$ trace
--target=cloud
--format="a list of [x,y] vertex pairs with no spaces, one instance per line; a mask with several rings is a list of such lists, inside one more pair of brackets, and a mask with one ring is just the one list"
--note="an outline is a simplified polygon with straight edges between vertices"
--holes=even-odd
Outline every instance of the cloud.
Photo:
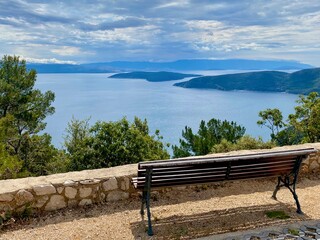
[[49,0],[45,1],[35,0],[9,0],[0,2],[0,54],[11,54],[22,55],[29,59],[54,59],[58,61],[92,62],[97,61],[128,60],[172,60],[184,58],[217,58],[221,57],[244,58],[291,58],[320,66],[320,60],[315,57],[320,54],[320,45],[318,39],[320,35],[320,2],[316,0],[294,1],[290,0],[276,1],[264,1],[246,0],[242,1],[224,0],[176,0],[172,1],[162,0],[140,0],[136,1],[118,0],[105,0],[61,1]]
[[61,56],[69,56],[76,55],[82,52],[80,50],[78,47],[64,46],[63,47],[55,48],[56,49],[51,49],[51,52],[54,53],[55,53]]
[[21,56],[22,57],[20,58],[25,60],[29,63],[39,63],[46,64],[50,63],[57,64],[77,64],[77,62],[73,61],[67,61],[59,60],[55,58],[48,59],[38,58],[30,58]]
[[79,28],[82,30],[87,31],[91,31],[108,30],[112,30],[120,28],[139,27],[145,25],[146,25],[146,21],[142,19],[132,17],[128,17],[126,18],[114,21],[106,21],[96,24],[86,24],[88,23],[79,24]]

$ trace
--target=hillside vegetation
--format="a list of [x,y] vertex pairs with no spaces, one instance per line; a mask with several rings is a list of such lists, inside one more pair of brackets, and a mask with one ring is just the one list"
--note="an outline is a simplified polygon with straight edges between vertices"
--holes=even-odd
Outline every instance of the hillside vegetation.
[[167,81],[178,80],[189,77],[197,77],[202,75],[190,74],[186,74],[171,72],[167,72],[163,71],[159,72],[151,72],[137,71],[139,72],[121,73],[112,75],[110,78],[120,78],[139,79],[144,79],[151,82],[158,82]]
[[235,74],[231,74],[215,76],[209,76],[194,78],[188,81],[174,84],[176,86],[187,88],[192,88],[215,89],[228,91],[231,90],[265,91],[272,92],[284,92],[298,94],[308,94],[311,92],[320,92],[320,68],[314,68],[312,69],[306,69],[291,73],[276,71],[270,71],[252,72]]

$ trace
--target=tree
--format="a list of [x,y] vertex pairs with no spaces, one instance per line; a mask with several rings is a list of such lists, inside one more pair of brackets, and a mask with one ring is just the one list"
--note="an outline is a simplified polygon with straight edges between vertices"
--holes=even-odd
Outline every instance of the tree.
[[319,94],[315,92],[311,92],[308,96],[300,96],[297,102],[299,105],[295,107],[295,113],[289,115],[289,121],[290,125],[294,127],[297,131],[303,133],[303,137],[302,142],[316,142],[320,141],[320,99]]
[[[316,142],[320,141],[320,99],[319,94],[315,92],[311,92],[309,95],[305,96],[301,95],[297,101],[299,105],[295,107],[295,113],[289,115],[286,125],[282,120],[282,113],[277,109],[268,109],[259,113],[259,116],[263,119],[257,122],[261,126],[263,125],[267,127],[271,130],[271,136],[272,140],[276,142],[276,144],[281,146],[286,145],[290,145],[308,142]],[[279,131],[279,129],[285,126],[287,127]]]
[[42,121],[48,116],[54,113],[54,107],[50,106],[54,99],[54,93],[48,91],[44,93],[34,88],[36,77],[36,71],[27,69],[25,60],[20,60],[19,57],[13,56],[4,56],[0,62],[0,118],[6,118],[6,126],[10,134],[6,135],[6,142],[7,144],[15,154],[19,154],[23,140],[39,132],[44,129],[46,124]]
[[133,123],[131,123],[125,118],[121,119],[121,120],[113,122],[96,122],[93,126],[89,127],[88,120],[81,121],[73,119],[69,125],[68,123],[67,134],[65,141],[65,146],[70,159],[70,170],[77,170],[101,168],[140,162],[141,161],[164,159],[169,158],[169,155],[161,141],[162,137],[159,135],[159,131],[156,131],[154,135],[149,135],[149,128],[146,120],[143,121],[138,118],[135,118]]
[[224,139],[230,142],[234,143],[243,136],[245,132],[245,128],[239,125],[232,121],[230,122],[226,120],[222,121],[213,118],[206,123],[203,119],[200,123],[198,133],[194,134],[191,128],[187,126],[185,128],[182,132],[183,139],[179,139],[180,146],[174,145],[173,148],[173,153],[175,158],[180,157],[203,155],[210,153],[213,146],[220,143]]
[[1,128],[3,132],[3,143],[5,147],[7,162],[10,157],[12,162],[22,162],[22,166],[19,171],[19,176],[38,175],[42,175],[47,174],[46,168],[46,164],[53,159],[57,152],[51,143],[51,138],[48,134],[40,135],[37,134],[44,129],[47,124],[43,121],[47,116],[54,113],[54,109],[51,105],[54,100],[54,94],[50,91],[43,93],[39,90],[34,88],[36,80],[36,71],[27,69],[25,60],[21,60],[16,56],[4,56],[0,62],[0,112]]
[[282,128],[286,125],[285,124],[283,121],[283,116],[280,110],[276,108],[274,109],[268,109],[270,108],[267,109],[259,112],[259,117],[261,117],[261,120],[257,121],[257,124],[261,126],[265,126],[271,130],[271,135],[270,135],[272,140],[276,140],[278,134],[281,128]]

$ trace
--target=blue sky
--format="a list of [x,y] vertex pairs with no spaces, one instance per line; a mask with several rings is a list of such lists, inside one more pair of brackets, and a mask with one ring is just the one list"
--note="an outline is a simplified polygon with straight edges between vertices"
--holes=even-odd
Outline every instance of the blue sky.
[[320,67],[320,0],[306,0],[302,1],[288,0],[267,1],[257,0],[177,0],[173,1],[151,0],[69,0],[62,1],[50,0],[0,0],[0,55],[9,54],[19,55],[31,62],[74,63],[96,62],[122,60],[170,61],[180,59],[210,58],[215,59],[235,58],[258,59],[286,59],[295,60]]

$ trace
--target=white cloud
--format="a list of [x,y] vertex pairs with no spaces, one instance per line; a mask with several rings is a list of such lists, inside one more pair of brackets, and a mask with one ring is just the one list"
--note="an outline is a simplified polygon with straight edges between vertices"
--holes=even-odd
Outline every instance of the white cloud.
[[21,59],[25,59],[28,63],[42,63],[46,64],[50,63],[59,64],[77,64],[77,62],[73,61],[63,60],[59,60],[55,58],[46,59],[44,58],[30,58],[21,56]]
[[56,49],[51,49],[51,52],[62,56],[71,56],[80,54],[80,48],[76,47],[68,46],[62,46],[64,47],[54,48]]
[[154,8],[155,9],[171,8],[172,7],[184,7],[189,4],[189,1],[187,0],[179,0],[177,1],[173,1],[159,5]]

